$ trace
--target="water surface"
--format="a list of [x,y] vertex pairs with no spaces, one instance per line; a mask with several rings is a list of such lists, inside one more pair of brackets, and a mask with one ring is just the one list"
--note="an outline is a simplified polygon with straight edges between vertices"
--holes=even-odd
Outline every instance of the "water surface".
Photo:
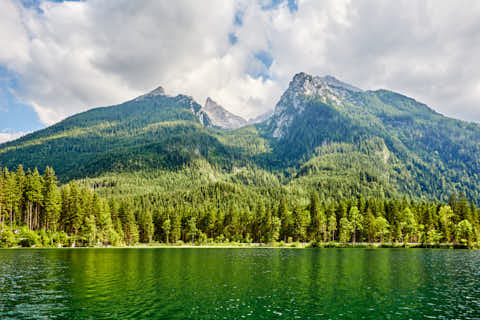
[[20,249],[0,250],[0,319],[315,319],[480,319],[480,251],[468,251],[409,249],[175,249],[160,248],[156,249]]

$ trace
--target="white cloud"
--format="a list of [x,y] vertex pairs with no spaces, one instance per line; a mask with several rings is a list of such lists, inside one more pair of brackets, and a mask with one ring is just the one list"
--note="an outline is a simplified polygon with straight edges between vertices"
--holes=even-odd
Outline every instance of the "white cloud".
[[[34,107],[42,120],[49,124],[90,107],[119,103],[161,85],[170,93],[183,93],[191,95],[201,104],[209,96],[232,111],[246,117],[253,116],[273,107],[294,74],[303,71],[313,74],[330,74],[365,89],[388,88],[411,96],[448,115],[480,121],[479,92],[480,74],[476,59],[480,54],[480,43],[478,39],[480,3],[476,1],[442,2],[432,1],[360,1],[338,0],[324,1],[304,0],[298,2],[298,11],[291,12],[286,1],[269,10],[261,10],[268,3],[254,0],[223,1],[213,0],[201,5],[192,0],[169,1],[91,0],[85,2],[41,3],[41,11],[24,8],[14,0],[3,0],[0,4],[0,51],[0,63],[21,76],[23,88],[16,93]],[[259,52],[266,52],[274,59],[269,69],[254,56]],[[240,10],[242,25],[234,24],[235,16]],[[233,45],[228,41],[232,32],[238,41]],[[254,74],[263,74],[264,78],[254,78]]]
[[26,132],[16,132],[10,133],[0,132],[0,144],[6,142],[10,141],[15,140],[27,134]]
[[12,1],[2,1],[0,4],[0,44],[2,45],[2,49],[0,49],[0,63],[6,64],[14,68],[19,68],[23,65],[28,62],[29,57],[28,56],[29,47],[28,36],[22,24],[22,9]]

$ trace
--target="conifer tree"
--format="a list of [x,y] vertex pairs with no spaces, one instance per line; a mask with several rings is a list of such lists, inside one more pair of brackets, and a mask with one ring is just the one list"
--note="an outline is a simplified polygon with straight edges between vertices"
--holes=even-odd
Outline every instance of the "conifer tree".
[[13,230],[14,220],[14,212],[18,205],[20,197],[19,198],[20,191],[17,184],[17,180],[14,172],[9,172],[8,169],[4,169],[3,174],[4,180],[5,202],[5,208],[7,211],[10,223],[10,229]]
[[353,237],[353,242],[355,245],[356,239],[356,235],[357,231],[362,231],[363,229],[363,217],[360,213],[360,212],[356,206],[352,206],[350,209],[349,214],[349,220]]
[[442,231],[445,239],[446,239],[447,243],[450,243],[452,239],[452,227],[453,223],[452,220],[454,215],[453,211],[450,206],[442,206],[439,212],[439,221],[441,224]]
[[285,242],[286,242],[288,237],[288,236],[292,234],[290,233],[293,223],[292,217],[290,211],[289,213],[286,200],[283,196],[278,207],[278,215],[277,215],[281,220],[281,233]]
[[165,235],[165,243],[169,244],[169,237],[171,230],[171,223],[170,219],[165,219],[162,225],[162,229]]
[[298,241],[305,241],[307,236],[307,228],[310,223],[310,214],[308,210],[305,210],[297,203],[294,208],[293,212],[294,232],[295,239]]
[[60,217],[61,202],[60,194],[57,185],[57,181],[53,168],[47,167],[44,174],[43,179],[43,189],[42,187],[43,195],[43,205],[45,220],[45,227],[47,230],[56,231],[58,226],[58,221]]
[[337,220],[334,212],[332,212],[328,218],[328,230],[330,241],[335,241],[335,234],[337,230]]
[[139,214],[139,232],[140,242],[145,243],[149,243],[152,241],[154,232],[154,227],[152,214],[150,210],[151,209],[143,209]]

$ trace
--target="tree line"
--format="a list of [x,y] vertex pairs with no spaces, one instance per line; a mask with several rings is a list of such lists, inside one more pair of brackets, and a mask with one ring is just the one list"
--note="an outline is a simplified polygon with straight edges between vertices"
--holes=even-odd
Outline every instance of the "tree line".
[[438,244],[442,243],[472,246],[480,240],[479,212],[473,201],[468,201],[464,195],[452,195],[448,203],[374,198],[335,199],[322,197],[320,192],[313,190],[308,200],[285,192],[279,187],[266,188],[256,192],[248,192],[233,183],[212,183],[206,186],[182,192],[153,193],[141,196],[101,197],[91,188],[74,181],[59,187],[53,168],[47,167],[41,175],[37,169],[25,171],[21,165],[16,171],[3,170],[0,176],[0,247],[23,246],[43,246],[47,247],[78,246],[134,245],[138,243],[193,243],[197,244],[235,242],[256,243],[293,242],[328,243],[332,242],[349,243],[364,242]]

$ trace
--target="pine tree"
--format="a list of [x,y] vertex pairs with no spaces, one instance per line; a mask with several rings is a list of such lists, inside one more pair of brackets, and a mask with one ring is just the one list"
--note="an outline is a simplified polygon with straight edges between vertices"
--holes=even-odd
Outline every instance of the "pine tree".
[[349,214],[349,219],[353,235],[353,241],[354,245],[356,241],[356,232],[358,231],[362,231],[363,229],[363,217],[356,206],[352,206],[350,209]]
[[281,225],[281,221],[279,217],[274,216],[272,219],[272,237],[272,241],[277,241],[280,235]]
[[353,228],[349,220],[345,217],[344,217],[340,219],[339,234],[340,236],[339,241],[343,243],[348,242],[351,236],[353,229]]
[[170,219],[165,219],[162,225],[162,229],[165,235],[165,243],[169,244],[169,237],[171,230],[171,223]]
[[175,212],[173,213],[172,214],[173,217],[172,222],[172,229],[171,234],[172,242],[175,243],[180,239],[182,232],[181,216]]
[[43,205],[45,220],[45,228],[48,230],[56,231],[59,218],[60,218],[61,200],[59,191],[57,185],[57,180],[54,173],[53,168],[47,167],[44,174],[43,179]]
[[366,221],[366,227],[368,242],[373,242],[375,237],[376,232],[376,228],[375,223],[376,219],[372,212],[370,208],[367,209],[367,210],[365,223]]
[[319,197],[317,192],[312,192],[310,199],[309,212],[310,210],[311,223],[309,229],[309,236],[310,240],[317,240],[320,238],[320,234],[323,230],[322,229],[324,222],[323,216],[324,214],[320,208],[320,204]]
[[4,218],[5,199],[5,187],[4,174],[1,174],[0,177],[0,231],[3,232],[4,230],[5,216]]
[[133,209],[131,203],[127,201],[122,201],[119,208],[119,215],[122,225],[124,240],[127,245],[133,245],[138,242],[139,236],[137,225]]
[[409,242],[412,235],[416,233],[418,226],[414,215],[410,208],[406,207],[402,213],[402,218],[400,223],[401,227],[402,233],[404,236],[404,242]]
[[5,207],[7,211],[10,222],[10,229],[13,230],[14,220],[14,211],[18,205],[20,197],[19,196],[20,190],[18,189],[17,180],[14,172],[10,173],[6,167],[3,172],[4,181],[5,201]]
[[380,237],[380,242],[383,243],[385,235],[388,234],[389,230],[389,224],[387,220],[382,216],[377,216],[379,217],[375,218],[374,224],[375,232],[376,230],[375,235]]
[[278,214],[277,215],[281,220],[281,233],[285,242],[287,241],[287,239],[290,235],[290,231],[292,227],[293,223],[292,217],[290,212],[288,210],[286,199],[282,197],[278,210]]
[[38,171],[36,167],[28,182],[30,195],[30,199],[33,204],[33,216],[30,222],[30,228],[36,230],[40,228],[42,223],[40,215],[40,210],[42,206],[43,202],[43,194],[42,192],[43,180]]
[[452,239],[452,226],[454,227],[452,220],[454,215],[453,211],[450,206],[442,206],[440,210],[439,211],[439,221],[441,224],[441,229],[443,233],[444,237],[448,244],[449,243],[450,243]]
[[84,220],[84,213],[82,210],[82,202],[80,190],[78,186],[75,182],[69,183],[69,194],[68,199],[65,200],[68,202],[67,212],[64,214],[66,218],[66,229],[68,233],[73,234],[74,241],[72,246],[76,247],[77,237],[81,227]]
[[335,241],[335,234],[337,230],[337,222],[336,217],[334,212],[332,212],[328,218],[328,231],[330,239],[330,241]]
[[196,223],[196,218],[194,217],[190,217],[188,221],[187,227],[188,229],[188,235],[190,236],[192,244],[194,244],[195,239],[195,235],[196,237],[198,231]]
[[139,217],[140,215],[139,224],[139,230],[140,242],[145,243],[149,243],[151,242],[153,238],[154,230],[153,218],[150,209],[145,209],[140,212]]
[[16,204],[13,213],[13,221],[16,225],[20,225],[21,220],[24,213],[25,204],[24,197],[26,189],[27,180],[26,175],[24,171],[23,165],[19,164],[15,173],[16,187]]
[[305,241],[307,236],[307,230],[308,226],[310,223],[310,215],[309,211],[305,210],[297,203],[294,208],[293,213],[294,228],[295,234],[294,234],[297,241]]

